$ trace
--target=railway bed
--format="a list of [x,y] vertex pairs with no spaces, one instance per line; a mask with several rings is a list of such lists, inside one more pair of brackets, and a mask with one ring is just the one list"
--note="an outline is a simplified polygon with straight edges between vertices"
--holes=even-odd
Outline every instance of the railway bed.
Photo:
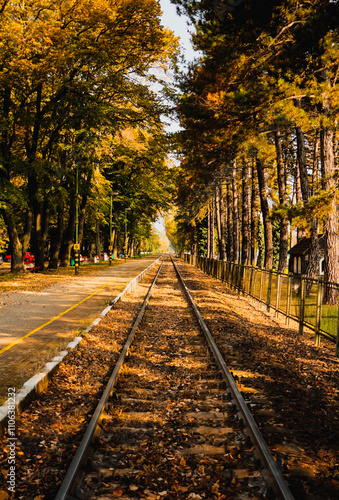
[[[234,405],[234,398],[227,389],[218,369],[202,340],[189,306],[185,303],[171,270],[172,276],[160,277],[161,288],[155,287],[145,318],[136,334],[125,365],[114,389],[113,397],[106,407],[106,413],[100,423],[101,432],[94,442],[92,453],[72,496],[64,498],[121,499],[147,498],[151,499],[172,498],[199,499],[276,498],[263,476],[267,476],[254,453],[256,449],[243,431],[243,421]],[[326,480],[322,489],[321,481],[291,473],[291,460],[312,461],[311,454],[307,457],[287,425],[278,422],[274,400],[260,389],[260,384],[251,385],[251,380],[263,381],[262,373],[254,374],[253,370],[240,369],[239,360],[246,355],[235,349],[240,342],[235,333],[232,343],[219,339],[221,349],[229,359],[233,373],[244,395],[247,405],[254,412],[275,456],[275,462],[293,487],[295,499],[335,498],[336,481]],[[38,495],[25,494],[22,484],[17,498],[53,499],[61,481],[55,469],[61,469],[73,453],[89,417],[85,417],[83,428],[74,434],[74,442],[53,465],[45,463],[52,450],[45,444],[41,445],[39,473],[34,475],[33,462],[31,478],[36,482]],[[211,295],[225,292],[217,282],[194,272],[190,266],[179,264],[191,290],[204,310],[204,303]],[[43,486],[44,469],[48,464],[55,477],[49,492]],[[211,311],[216,304],[212,299],[212,307],[206,315],[209,323],[220,333],[220,322],[217,328]],[[278,444],[272,437],[272,427],[282,430]],[[24,453],[29,441],[28,436],[22,436],[20,443]],[[204,294],[197,285],[202,281],[206,282]],[[35,410],[43,414],[41,399]],[[38,439],[45,437],[42,429]],[[167,269],[171,264],[167,261],[164,265]],[[133,293],[130,299],[134,304]],[[158,318],[160,326],[155,325]]]
[[[199,312],[195,317],[185,294],[192,300],[174,264],[167,260],[162,263],[142,310],[133,327],[116,367],[55,500],[64,500],[70,498],[101,500],[116,496],[128,500],[144,497],[157,499],[162,498],[258,499],[273,498],[294,500],[224,362]],[[209,345],[202,334],[202,329],[209,338]],[[178,328],[179,323],[185,325],[183,330]],[[89,448],[93,451],[88,461]],[[92,443],[95,434],[97,439]]]

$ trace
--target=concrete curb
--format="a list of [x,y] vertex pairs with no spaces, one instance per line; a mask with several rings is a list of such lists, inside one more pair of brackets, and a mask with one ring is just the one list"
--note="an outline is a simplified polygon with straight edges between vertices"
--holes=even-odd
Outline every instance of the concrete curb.
[[[60,363],[64,362],[70,352],[79,346],[83,337],[76,337],[66,346],[66,350],[60,352],[60,354],[52,359],[52,361],[46,363],[44,371],[37,374],[30,378],[15,395],[15,409],[16,415],[20,415],[28,406],[48,385],[53,375],[59,367]],[[98,325],[101,321],[121,298],[128,292],[133,290],[136,286],[143,278],[148,271],[159,261],[159,257],[143,271],[129,282],[121,293],[114,299],[110,305],[105,308],[86,330],[87,334],[94,327]],[[9,405],[13,406],[13,402],[7,400],[0,408],[0,438],[4,433],[7,425]]]

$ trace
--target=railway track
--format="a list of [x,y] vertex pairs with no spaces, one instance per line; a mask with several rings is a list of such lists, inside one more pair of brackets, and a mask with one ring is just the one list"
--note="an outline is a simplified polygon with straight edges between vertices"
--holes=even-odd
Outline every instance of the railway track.
[[105,500],[115,498],[126,500],[145,498],[156,500],[161,498],[197,500],[202,499],[293,499],[247,407],[196,306],[192,308],[190,295],[173,263],[167,257],[160,268],[87,430],[55,500],[88,499]]

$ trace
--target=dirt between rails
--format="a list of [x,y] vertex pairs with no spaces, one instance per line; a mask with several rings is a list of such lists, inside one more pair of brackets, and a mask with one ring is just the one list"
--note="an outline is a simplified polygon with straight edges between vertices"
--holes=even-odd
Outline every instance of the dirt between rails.
[[[177,261],[188,286],[242,390],[249,386],[264,395],[270,403],[271,410],[254,416],[288,482],[296,500],[333,500],[339,497],[339,435],[338,418],[339,360],[335,357],[333,344],[325,344],[319,348],[314,347],[313,335],[307,333],[299,340],[296,328],[285,328],[284,321],[263,312],[259,305],[237,295],[216,279],[208,277],[195,268]],[[54,376],[50,385],[28,409],[16,419],[16,433],[15,494],[8,490],[9,457],[8,436],[4,436],[0,444],[0,499],[49,500],[54,498],[78,445],[113,365],[117,359],[137,310],[157,270],[155,267],[133,293],[127,295],[104,320],[85,337],[80,347],[72,353]],[[139,497],[157,500],[164,497],[140,490]],[[208,498],[202,492],[198,498]]]

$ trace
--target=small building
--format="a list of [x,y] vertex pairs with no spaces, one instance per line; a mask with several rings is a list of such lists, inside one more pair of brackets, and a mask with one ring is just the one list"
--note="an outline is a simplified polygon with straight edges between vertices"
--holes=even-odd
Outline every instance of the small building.
[[[289,250],[289,260],[288,269],[289,273],[296,275],[301,275],[305,274],[308,264],[309,256],[311,249],[311,238],[307,237],[304,237],[295,245]],[[324,250],[325,246],[323,238],[323,234],[318,236],[319,248],[319,275],[324,275],[323,261],[324,263]]]

